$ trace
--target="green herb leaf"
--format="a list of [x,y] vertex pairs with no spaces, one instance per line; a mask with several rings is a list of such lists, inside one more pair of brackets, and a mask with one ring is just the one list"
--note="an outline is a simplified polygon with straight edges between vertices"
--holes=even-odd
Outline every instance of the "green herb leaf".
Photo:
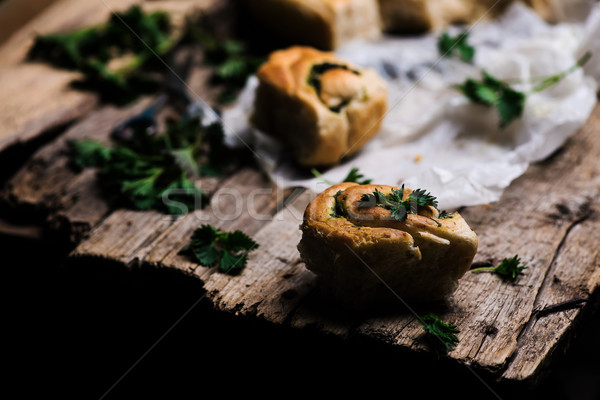
[[333,196],[335,201],[334,206],[332,209],[332,213],[329,215],[334,218],[339,218],[347,216],[339,200],[339,197],[342,193],[341,189]]
[[447,32],[442,34],[438,40],[438,49],[441,56],[446,57],[451,57],[457,54],[460,59],[466,62],[472,62],[475,55],[475,48],[467,43],[468,36],[468,32],[461,33],[454,37],[451,37]]
[[522,115],[524,109],[526,98],[526,94],[513,89],[506,83],[501,81],[485,71],[482,72],[483,79],[479,81],[470,78],[466,80],[463,85],[457,85],[456,88],[462,92],[465,96],[475,103],[481,104],[489,107],[494,105],[500,115],[500,126],[503,128]]
[[492,272],[497,274],[503,278],[508,280],[515,281],[519,274],[528,267],[524,264],[522,264],[521,259],[516,255],[511,258],[504,258],[502,262],[498,265],[494,267],[486,267],[470,270],[474,273],[487,272]]
[[455,334],[460,333],[460,332],[455,325],[443,322],[438,316],[430,313],[418,319],[426,333],[426,338],[428,343],[439,356],[448,352],[455,348],[459,340]]
[[450,219],[454,217],[454,213],[449,213],[446,211],[440,211],[439,214],[437,218],[440,219]]
[[[337,183],[352,182],[357,183],[361,185],[370,184],[372,181],[372,179],[363,179],[364,175],[360,173],[359,168],[353,167],[342,181]],[[324,178],[324,176],[315,168],[311,168],[311,172],[314,176],[322,181],[327,184],[332,186],[336,184],[336,183],[330,181]]]
[[226,148],[220,126],[201,127],[199,121],[193,118],[183,118],[178,121],[169,123],[165,134],[151,135],[143,127],[133,128],[132,138],[109,147],[89,139],[69,143],[72,163],[79,167],[99,167],[98,180],[105,193],[110,196],[108,200],[115,206],[123,206],[139,210],[155,209],[179,215],[208,204],[208,196],[190,180],[205,172],[209,172],[213,175],[221,175],[235,160],[230,150]]
[[361,172],[360,174],[359,168],[354,167],[350,171],[346,177],[344,178],[342,182],[353,182],[362,185],[370,184],[372,181],[372,179],[364,179],[363,180],[364,176]]
[[438,204],[437,199],[425,190],[423,189],[416,189],[409,194],[409,199],[413,200],[417,202],[418,206],[432,206],[437,209]]
[[[60,68],[81,71],[84,76],[83,81],[75,82],[75,87],[98,92],[103,100],[120,104],[128,103],[143,93],[150,93],[158,89],[159,83],[151,72],[152,68],[151,62],[156,55],[163,55],[174,47],[177,39],[172,36],[170,23],[167,14],[160,12],[144,13],[139,6],[134,6],[124,12],[113,14],[107,23],[66,33],[38,36],[28,54],[29,59],[43,61]],[[111,61],[119,59],[129,62],[116,69],[110,69]]]
[[180,253],[192,252],[196,260],[202,265],[210,267],[218,266],[219,272],[230,273],[236,273],[241,271],[247,263],[249,253],[259,247],[255,241],[240,231],[229,232],[218,230],[210,225],[202,225],[200,228],[196,229],[192,235],[191,242],[189,246],[184,247]]
[[93,140],[86,139],[78,141],[69,141],[67,144],[70,150],[74,156],[72,157],[72,161],[78,168],[91,167],[97,167],[107,162],[111,157],[111,150],[105,147],[105,145]]
[[223,104],[233,101],[245,84],[248,77],[256,72],[260,65],[264,62],[264,58],[253,55],[244,42],[233,40],[220,40],[204,32],[196,32],[196,37],[204,46],[205,63],[210,66],[214,67],[212,78],[214,82],[225,87],[219,96],[218,101]]
[[423,189],[417,189],[411,192],[407,198],[403,200],[405,188],[403,184],[401,189],[393,189],[391,193],[387,196],[377,189],[372,193],[364,194],[359,201],[360,208],[368,208],[378,206],[389,210],[393,218],[399,221],[404,221],[408,214],[416,214],[418,211],[418,207],[429,206],[437,208],[438,203],[436,198]]

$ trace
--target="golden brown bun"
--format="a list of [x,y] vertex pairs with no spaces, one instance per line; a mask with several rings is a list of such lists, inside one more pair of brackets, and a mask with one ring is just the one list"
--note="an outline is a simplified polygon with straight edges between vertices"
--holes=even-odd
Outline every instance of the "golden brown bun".
[[256,20],[280,37],[285,39],[291,44],[300,44],[313,46],[325,50],[333,50],[345,42],[355,38],[377,38],[380,34],[380,26],[377,0],[245,0],[251,13]]
[[384,31],[416,33],[441,28],[454,23],[474,23],[481,19],[490,19],[498,15],[505,10],[507,6],[515,0],[396,0],[379,0],[383,27]]
[[[306,166],[329,165],[338,163],[342,157],[351,155],[357,151],[378,132],[387,107],[387,85],[374,71],[357,67],[337,58],[334,54],[320,51],[307,47],[296,46],[285,50],[277,51],[271,54],[268,60],[258,71],[259,86],[257,90],[252,121],[257,128],[289,145],[292,149],[297,162]],[[319,68],[328,64],[336,66],[315,74],[313,67]],[[311,77],[317,77],[320,87],[316,88]]]
[[[333,186],[321,193],[307,206],[301,228],[303,235],[298,247],[301,257],[307,268],[319,276],[321,286],[327,294],[347,308],[362,310],[380,306],[396,306],[399,301],[396,296],[400,296],[403,300],[434,301],[443,299],[454,292],[458,285],[458,281],[469,268],[477,249],[477,236],[458,213],[454,213],[451,218],[438,219],[439,212],[432,206],[419,207],[417,214],[408,214],[404,222],[393,219],[389,211],[381,207],[360,207],[358,202],[363,194],[372,193],[377,189],[386,195],[398,187],[382,185],[359,185],[355,183],[343,183]],[[405,188],[404,199],[408,198],[411,190]]]

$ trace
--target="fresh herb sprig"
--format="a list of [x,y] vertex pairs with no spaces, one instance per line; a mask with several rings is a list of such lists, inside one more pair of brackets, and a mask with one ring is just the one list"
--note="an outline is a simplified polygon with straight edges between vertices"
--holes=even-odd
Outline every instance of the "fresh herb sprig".
[[445,354],[454,349],[459,342],[459,338],[455,335],[460,332],[455,325],[443,322],[437,315],[430,313],[418,319],[426,333],[426,339],[428,343],[439,356]]
[[152,73],[156,68],[156,55],[162,56],[172,50],[178,41],[179,35],[174,33],[167,14],[162,12],[144,13],[139,6],[134,6],[124,12],[113,14],[108,22],[99,26],[88,27],[71,32],[38,36],[28,54],[29,60],[40,60],[60,68],[81,71],[84,76],[83,80],[74,83],[76,87],[93,90],[99,93],[103,100],[120,104],[128,103],[143,93],[150,93],[156,91],[160,85],[160,81]]
[[111,205],[141,210],[155,209],[173,214],[181,214],[196,208],[202,208],[208,203],[206,194],[194,184],[192,180],[202,175],[214,176],[223,173],[233,162],[231,152],[224,146],[222,127],[216,123],[202,128],[197,118],[182,118],[181,120],[168,122],[165,134],[152,135],[142,128],[134,129],[131,138],[116,143],[110,146],[91,140],[71,141],[69,145],[72,163],[79,168],[90,167],[98,168],[98,180]]
[[438,38],[438,49],[441,56],[450,58],[457,55],[462,60],[466,62],[472,62],[475,55],[475,48],[467,42],[468,36],[469,36],[468,32],[463,32],[453,37],[446,32]]
[[350,171],[346,177],[344,178],[342,182],[353,182],[362,185],[370,184],[373,180],[368,178],[366,180],[365,177],[361,172],[360,174],[359,168],[355,167],[350,170]]
[[231,232],[219,230],[210,225],[203,225],[194,231],[192,235],[190,244],[182,249],[180,254],[189,254],[193,255],[196,261],[205,266],[210,267],[218,266],[220,272],[233,274],[238,273],[246,266],[248,259],[248,254],[259,247],[258,243],[242,232],[238,230]]
[[411,192],[407,198],[403,200],[405,188],[403,184],[401,189],[392,189],[391,193],[386,195],[377,189],[373,192],[364,194],[359,201],[360,207],[367,208],[378,206],[386,209],[390,211],[393,218],[399,221],[405,221],[408,214],[417,214],[418,207],[429,206],[437,208],[438,204],[437,199],[423,189],[417,189]]
[[495,273],[503,278],[508,280],[515,281],[519,274],[522,274],[527,267],[521,260],[517,254],[513,258],[504,258],[502,262],[499,265],[490,267],[484,267],[471,270],[471,272],[475,273],[486,272],[491,272]]
[[[364,179],[365,177],[360,171],[358,167],[353,167],[340,183],[347,182],[353,182],[362,185],[370,184],[372,181],[372,179]],[[316,168],[312,168],[311,173],[317,178],[326,183],[330,185],[335,185],[336,183],[330,181],[325,178]]]
[[[455,85],[455,88],[462,92],[465,96],[473,102],[479,104],[489,107],[495,107],[500,117],[500,127],[503,128],[509,125],[513,121],[521,117],[523,113],[528,93],[521,92],[511,88],[508,82],[503,81],[493,76],[486,71],[482,71],[482,79],[478,81],[469,77],[464,84]],[[564,78],[587,63],[591,57],[591,53],[587,52],[572,66],[563,72],[547,77],[541,78],[541,81],[534,86],[529,94],[536,93],[547,89],[561,81]]]
[[498,112],[500,119],[500,128],[506,127],[509,123],[518,118],[522,115],[524,109],[526,98],[526,94],[513,89],[506,83],[501,81],[485,71],[482,71],[482,80],[480,81],[470,78],[467,79],[464,84],[454,86],[459,90],[469,99],[475,103],[490,107],[495,107]]

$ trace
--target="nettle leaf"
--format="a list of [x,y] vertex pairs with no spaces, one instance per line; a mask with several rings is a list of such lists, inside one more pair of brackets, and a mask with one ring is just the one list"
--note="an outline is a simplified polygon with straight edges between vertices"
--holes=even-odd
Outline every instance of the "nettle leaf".
[[518,118],[520,118],[524,110],[526,99],[526,95],[523,93],[509,88],[505,88],[497,101],[496,105],[500,118],[502,128],[506,127],[509,123]]
[[494,267],[484,267],[471,270],[471,272],[475,273],[486,272],[491,272],[496,274],[505,279],[512,281],[516,280],[519,274],[522,274],[527,267],[521,260],[517,254],[513,258],[504,258],[500,264]]
[[485,71],[482,72],[483,79],[479,81],[470,78],[466,80],[464,84],[454,86],[459,90],[468,98],[473,102],[497,109],[500,119],[500,127],[504,128],[514,120],[521,117],[524,110],[526,98],[526,94],[513,89],[506,83],[501,81]]
[[407,218],[408,214],[418,214],[418,207],[431,206],[437,209],[438,203],[436,198],[423,189],[417,189],[411,192],[407,199],[403,199],[405,190],[404,185],[399,189],[393,189],[387,196],[377,189],[371,193],[363,194],[359,202],[360,208],[367,208],[377,206],[389,210],[392,217],[399,221],[403,221]]
[[370,184],[372,181],[372,179],[364,179],[363,180],[364,176],[361,172],[360,174],[359,168],[353,167],[347,175],[342,181],[343,182],[353,182],[362,185]]
[[[204,225],[194,231],[189,249],[191,249],[195,258],[200,264],[212,267],[217,265],[220,272],[229,273],[236,273],[241,271],[247,264],[249,253],[259,247],[258,243],[242,232],[238,230],[231,232],[222,231],[217,229],[210,225]],[[182,252],[187,250],[183,247]]]
[[[77,166],[99,166],[98,181],[113,206],[123,206],[139,210],[154,209],[176,215],[181,215],[195,209],[205,207],[208,203],[208,196],[192,182],[201,174],[208,171],[207,175],[218,176],[224,173],[235,161],[234,154],[224,143],[222,128],[218,123],[201,128],[198,119],[184,118],[168,124],[165,134],[150,134],[145,125],[127,127],[133,132],[110,147],[94,141],[85,140],[69,143],[72,161]],[[144,110],[143,115],[149,111]]]
[[91,167],[100,167],[110,160],[112,151],[103,144],[94,140],[85,139],[78,141],[71,141],[67,142],[68,147],[71,154],[71,160],[78,168]]
[[258,246],[256,242],[248,236],[242,232],[238,230],[228,234],[222,240],[223,246],[228,250],[236,252],[246,250],[250,250],[256,246]]
[[475,48],[468,43],[467,40],[469,35],[468,32],[463,32],[454,37],[450,36],[447,32],[442,34],[438,40],[438,49],[440,54],[444,57],[451,57],[455,55],[458,55],[460,59],[466,62],[471,62],[475,55]]
[[[178,41],[172,35],[171,25],[167,14],[160,12],[146,13],[138,6],[133,6],[124,12],[114,13],[106,23],[96,26],[83,28],[67,33],[45,35],[36,37],[33,45],[28,54],[28,59],[43,61],[59,68],[81,71],[84,79],[73,82],[74,87],[97,92],[103,100],[123,105],[133,100],[143,93],[151,93],[158,89],[160,81],[153,72],[155,68],[151,63],[157,55],[162,56],[172,49]],[[110,62],[116,60],[121,61],[125,59],[130,60],[126,65]],[[120,65],[117,70],[116,64]]]
[[430,313],[418,319],[426,333],[426,338],[428,343],[439,356],[445,354],[455,348],[459,342],[459,338],[455,335],[460,332],[455,325],[443,322],[438,316]]
[[437,208],[438,204],[437,199],[425,190],[423,189],[416,189],[409,194],[409,199],[416,201],[419,206],[432,206]]

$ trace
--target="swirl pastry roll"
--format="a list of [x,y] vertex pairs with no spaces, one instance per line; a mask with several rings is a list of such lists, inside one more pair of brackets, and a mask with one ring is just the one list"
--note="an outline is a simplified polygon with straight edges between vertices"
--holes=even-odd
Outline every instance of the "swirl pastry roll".
[[375,71],[358,67],[339,59],[332,53],[318,51],[312,48],[297,46],[272,53],[267,61],[258,71],[259,85],[256,92],[252,122],[260,130],[278,139],[290,147],[297,162],[305,166],[330,165],[338,163],[342,157],[351,155],[357,151],[378,132],[387,107],[387,86]]
[[377,0],[246,0],[246,4],[254,18],[271,31],[290,43],[314,46],[323,50],[332,50],[344,43],[355,38],[363,38],[372,39],[380,36],[380,21]]
[[452,294],[458,286],[458,281],[469,269],[477,249],[478,240],[475,233],[458,213],[441,214],[435,207],[414,202],[407,209],[407,213],[399,215],[392,209],[365,202],[365,198],[375,193],[382,197],[394,193],[410,204],[412,190],[384,185],[361,185],[354,183],[342,183],[333,186],[318,195],[307,207],[301,227],[302,238],[298,246],[301,257],[307,268],[319,276],[320,285],[324,292],[346,308],[361,310],[377,307],[396,306],[399,296],[403,299],[417,301],[438,301]]

